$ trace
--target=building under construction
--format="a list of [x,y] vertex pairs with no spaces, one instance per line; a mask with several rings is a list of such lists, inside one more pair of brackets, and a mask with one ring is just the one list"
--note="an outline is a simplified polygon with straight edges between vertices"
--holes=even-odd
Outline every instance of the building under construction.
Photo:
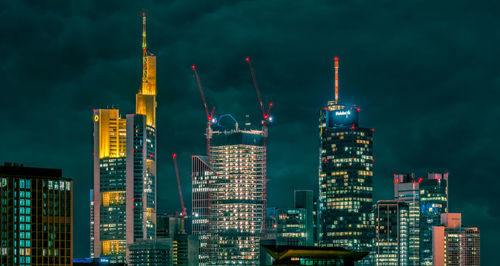
[[270,108],[265,112],[252,66],[247,58],[263,115],[262,129],[240,128],[238,123],[231,115],[227,114],[215,118],[213,112],[209,112],[197,70],[193,67],[197,83],[201,93],[207,117],[207,157],[193,156],[192,164],[193,192],[193,233],[198,235],[200,239],[200,265],[233,265],[237,264],[254,265],[259,265],[260,242],[264,229],[266,201],[266,153],[267,123],[270,118],[269,114]]

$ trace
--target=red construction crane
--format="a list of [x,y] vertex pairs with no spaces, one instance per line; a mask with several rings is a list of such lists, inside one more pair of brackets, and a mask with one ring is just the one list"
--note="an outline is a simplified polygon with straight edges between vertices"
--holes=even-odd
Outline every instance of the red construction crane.
[[267,113],[266,111],[263,103],[262,98],[255,74],[254,69],[251,62],[249,57],[246,57],[245,59],[249,66],[249,67],[251,74],[254,87],[256,91],[261,110],[263,117],[263,123],[264,127],[266,126],[267,122],[270,118],[270,112],[273,105],[272,101],[268,106]]
[[206,114],[207,120],[206,139],[207,137],[207,149],[206,147],[207,157],[207,158],[209,162],[210,154],[210,149],[211,129],[211,125],[213,118],[215,107],[213,107],[210,113],[209,110],[201,82],[195,65],[192,65],[192,67],[196,81],[198,87],[201,95]]
[[181,186],[179,174],[177,162],[177,154],[175,153],[173,153],[172,157],[173,159],[175,170],[177,181],[179,194],[181,203],[182,211],[181,216],[183,216],[183,217],[187,215],[186,209],[184,203]]
[[[267,150],[267,139],[268,133],[267,122],[271,120],[270,113],[273,103],[271,102],[268,108],[266,113],[260,91],[256,78],[254,70],[249,57],[244,58],[248,64],[251,73],[253,84],[255,88],[263,117],[263,125],[262,129],[263,133],[263,172],[263,181],[264,185],[263,189],[264,195],[264,209],[266,209],[267,203],[266,199],[267,199],[266,185],[267,181],[267,170],[266,166]],[[265,228],[265,220],[264,222],[263,228]]]

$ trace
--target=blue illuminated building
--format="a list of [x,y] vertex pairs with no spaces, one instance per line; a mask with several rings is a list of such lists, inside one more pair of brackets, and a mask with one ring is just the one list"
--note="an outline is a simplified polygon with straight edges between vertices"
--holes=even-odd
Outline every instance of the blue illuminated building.
[[448,173],[429,173],[427,179],[422,179],[419,185],[420,207],[420,265],[433,265],[432,234],[433,226],[441,226],[441,213],[448,213]]

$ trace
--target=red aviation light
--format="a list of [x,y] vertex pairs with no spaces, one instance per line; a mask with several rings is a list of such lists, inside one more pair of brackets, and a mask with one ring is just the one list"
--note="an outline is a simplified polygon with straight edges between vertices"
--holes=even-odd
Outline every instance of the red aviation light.
[[250,60],[249,57],[246,57],[245,60],[247,62],[251,61]]
[[145,16],[145,12],[144,11],[142,15]]
[[273,105],[272,101],[269,105],[272,107]]
[[339,57],[335,56],[334,59],[335,60],[339,60]]
[[354,124],[351,128],[352,129],[354,130],[355,128]]
[[173,158],[176,158],[177,156],[176,152],[175,154],[174,152],[172,155]]
[[326,162],[327,162],[327,158],[324,158],[323,161]]
[[397,183],[395,184],[399,183],[399,179],[397,178],[395,178],[394,181],[394,183]]
[[418,183],[420,183],[424,180],[423,179],[421,176],[418,180]]
[[150,154],[150,158],[153,158],[153,154]]
[[360,110],[359,106],[356,110],[359,112]]
[[327,109],[327,107],[324,107],[325,112]]
[[197,66],[193,65],[191,67],[193,70],[197,68],[195,67]]

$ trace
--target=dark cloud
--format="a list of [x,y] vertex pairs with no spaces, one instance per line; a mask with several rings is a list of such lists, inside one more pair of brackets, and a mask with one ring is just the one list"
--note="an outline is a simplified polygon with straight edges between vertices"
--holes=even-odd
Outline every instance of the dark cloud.
[[88,256],[88,192],[92,175],[92,109],[110,106],[120,108],[123,115],[134,111],[134,95],[139,88],[141,67],[140,50],[141,12],[148,12],[148,41],[150,50],[157,55],[158,71],[159,190],[169,192],[158,194],[160,210],[179,210],[179,202],[170,154],[178,152],[184,193],[189,204],[190,155],[204,153],[204,110],[190,70],[191,63],[197,65],[210,104],[215,106],[218,114],[232,112],[241,120],[248,113],[256,123],[259,116],[258,104],[244,57],[251,56],[265,101],[273,101],[276,122],[270,130],[268,165],[269,183],[269,206],[291,206],[294,189],[317,189],[318,112],[332,96],[332,55],[341,57],[341,100],[362,106],[361,122],[364,127],[375,128],[375,199],[392,198],[392,173],[416,171],[419,176],[429,171],[450,171],[450,210],[463,212],[463,222],[479,227],[482,233],[482,263],[491,266],[494,260],[494,239],[500,237],[496,229],[499,212],[496,189],[500,185],[497,172],[499,143],[495,136],[500,129],[497,122],[500,111],[496,102],[499,97],[498,67],[500,36],[495,11],[500,7],[497,2],[487,1],[471,4],[466,1],[258,1],[148,1],[143,5],[135,1],[0,1],[0,21],[2,61],[0,67],[2,119],[2,149],[0,161],[18,161],[30,165],[63,168],[64,174],[75,179],[75,251],[77,257]]

